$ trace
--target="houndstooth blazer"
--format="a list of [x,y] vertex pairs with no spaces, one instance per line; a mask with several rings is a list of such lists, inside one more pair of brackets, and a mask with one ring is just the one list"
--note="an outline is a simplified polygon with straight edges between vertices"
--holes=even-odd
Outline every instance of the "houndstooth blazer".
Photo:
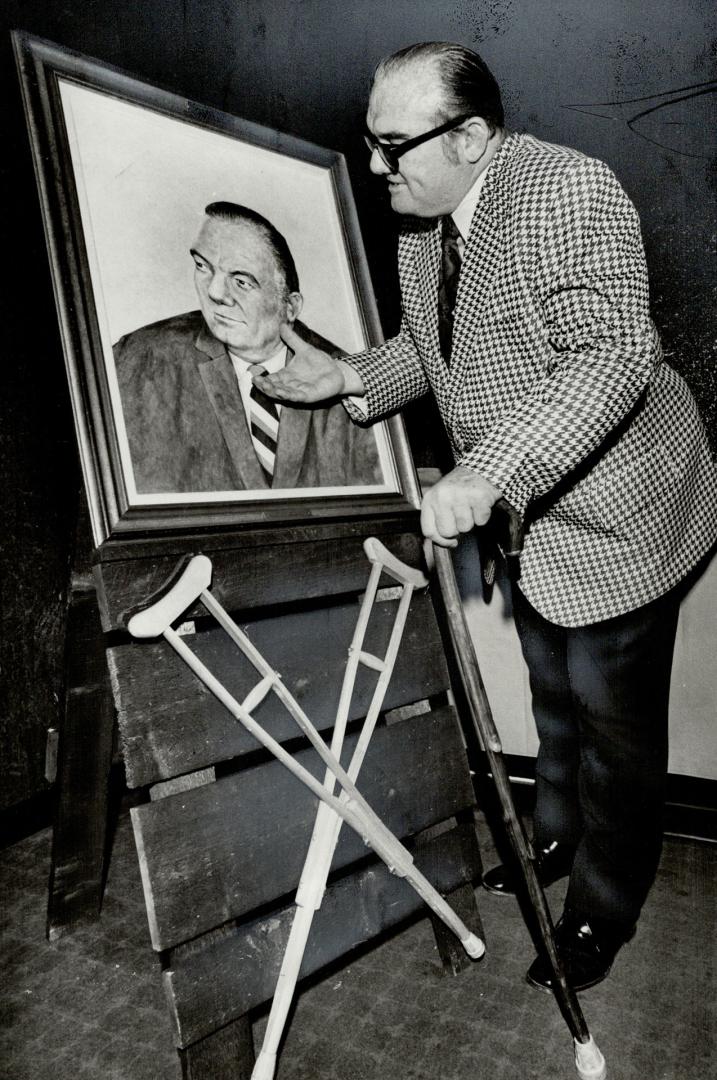
[[[525,516],[528,526],[519,585],[534,607],[549,620],[568,627],[592,623],[640,606],[675,586],[710,548],[717,536],[717,478],[697,409],[685,382],[665,363],[649,311],[648,283],[639,223],[635,209],[607,166],[578,152],[514,132],[508,135],[488,171],[466,243],[455,311],[451,367],[446,367],[438,345],[437,291],[440,262],[440,224],[412,221],[399,238],[399,265],[403,312],[399,334],[379,347],[349,359],[364,379],[366,412],[371,419],[391,413],[429,390],[434,393],[458,462],[494,483]],[[347,402],[355,419],[362,414]]]

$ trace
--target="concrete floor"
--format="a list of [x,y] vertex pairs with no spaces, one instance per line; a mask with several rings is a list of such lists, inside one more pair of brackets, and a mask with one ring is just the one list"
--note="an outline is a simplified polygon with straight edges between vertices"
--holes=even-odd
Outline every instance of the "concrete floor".
[[[443,974],[428,921],[424,919],[349,961],[301,993],[284,1047],[276,1080],[574,1080],[571,1037],[551,997],[528,987],[523,975],[534,953],[516,902],[477,891],[488,946],[486,958],[456,978]],[[0,852],[0,896],[2,900],[2,956],[0,1077],[5,1080],[178,1080],[181,1075],[160,980],[159,965],[151,949],[129,818],[122,816],[116,838],[102,919],[50,945],[43,936],[51,833],[47,829]],[[620,953],[609,980],[580,996],[586,1019],[607,1060],[609,1080],[706,1080],[717,1077],[717,936],[717,847],[697,842],[667,839],[660,872],[634,940]],[[490,836],[482,822],[479,829],[486,866],[495,861]],[[559,914],[564,883],[548,891],[555,915]],[[254,1037],[260,1041],[266,1014],[257,1017]]]

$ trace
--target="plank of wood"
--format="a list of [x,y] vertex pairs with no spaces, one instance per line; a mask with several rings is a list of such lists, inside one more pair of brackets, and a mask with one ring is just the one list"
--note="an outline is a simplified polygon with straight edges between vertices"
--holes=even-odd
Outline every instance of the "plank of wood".
[[[437,946],[444,968],[455,976],[470,966],[472,962],[457,938],[433,912],[429,913]],[[485,941],[485,934],[476,902],[474,886],[470,883],[460,886],[451,892],[446,898],[453,909],[473,933]]]
[[[108,650],[108,661],[116,700],[128,785],[134,787],[166,779],[257,750],[256,741],[203,686],[165,640],[121,644]],[[333,726],[349,646],[358,615],[359,604],[352,602],[317,610],[294,612],[240,624],[268,662],[279,670],[286,685],[319,731]],[[422,592],[414,596],[394,673],[385,700],[386,710],[438,694],[449,686],[445,660],[430,598]],[[210,629],[194,634],[187,643],[240,702],[260,677],[221,629],[212,620]],[[299,730],[274,693],[269,695],[253,715],[279,741],[295,737]],[[375,606],[366,640],[366,650],[383,656],[395,615],[396,601],[389,601]],[[357,680],[350,716],[354,719],[365,714],[378,675],[362,667]]]
[[125,628],[128,615],[162,587],[180,561],[200,552],[209,556],[213,564],[213,591],[223,606],[232,611],[246,610],[259,606],[340,595],[361,589],[368,578],[370,566],[362,547],[365,537],[375,535],[399,558],[413,566],[423,566],[422,542],[415,532],[407,532],[405,518],[400,524],[364,522],[329,526],[243,532],[220,536],[184,536],[180,542],[167,540],[123,545],[118,551],[112,544],[103,545],[98,575],[102,584],[102,613],[104,630],[109,631]]
[[58,795],[53,833],[47,928],[48,937],[52,942],[81,921],[98,917],[102,900],[109,780],[112,757],[115,714],[107,674],[94,586],[91,575],[74,574],[68,613],[66,647],[66,684],[64,716],[60,736],[57,783]]
[[[268,903],[296,889],[303,864],[316,811],[316,799],[280,762],[272,761],[187,792],[131,809],[153,946],[160,951]],[[472,805],[474,798],[454,711],[448,708],[375,731],[359,780],[360,791],[393,832],[405,838]],[[370,855],[360,836],[344,825],[332,866],[337,869]],[[297,754],[295,759],[322,780],[324,769],[314,749]],[[346,739],[344,762],[348,759],[358,736]]]
[[183,1080],[250,1080],[255,1061],[252,1027],[248,1016],[243,1016],[185,1048],[180,1048],[179,1053]]
[[[175,1037],[178,1047],[189,1045],[269,999],[273,994],[293,915],[293,905],[240,926],[230,926],[173,950],[163,977],[175,1027]],[[392,876],[382,864],[375,864],[336,882],[326,892],[321,909],[317,912],[301,970],[302,978],[314,972],[425,908],[413,889],[403,880]],[[444,895],[478,877],[480,863],[474,829],[464,823],[416,849],[416,865]]]

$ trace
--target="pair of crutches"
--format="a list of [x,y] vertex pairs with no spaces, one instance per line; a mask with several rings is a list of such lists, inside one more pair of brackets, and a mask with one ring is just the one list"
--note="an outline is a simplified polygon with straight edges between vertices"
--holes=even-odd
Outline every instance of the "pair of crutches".
[[[349,652],[330,749],[277,674],[209,591],[212,569],[210,559],[200,554],[191,559],[180,578],[160,600],[131,618],[127,628],[135,638],[163,637],[237,720],[320,800],[310,844],[295,899],[296,909],[262,1045],[251,1080],[272,1080],[278,1049],[292,1000],[314,914],[321,904],[343,820],[347,822],[387,865],[391,873],[406,879],[435,914],[457,935],[470,958],[479,959],[485,948],[481,939],[468,928],[414,864],[412,856],[365,801],[355,784],[391,678],[414,589],[427,586],[426,576],[397,560],[380,542],[371,537],[363,546],[372,567]],[[181,614],[200,600],[262,676],[241,704],[222,685],[171,626]],[[273,690],[328,768],[322,785],[253,719],[251,713]],[[363,645],[380,578],[384,572],[401,585],[401,595],[385,655],[382,659],[364,650]],[[361,664],[380,673],[347,771],[339,764],[358,668]],[[337,780],[341,790],[338,796],[334,793]]]

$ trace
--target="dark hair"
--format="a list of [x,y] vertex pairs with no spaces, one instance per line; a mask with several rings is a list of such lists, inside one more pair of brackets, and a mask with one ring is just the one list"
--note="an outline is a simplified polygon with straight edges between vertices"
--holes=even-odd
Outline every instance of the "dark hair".
[[436,61],[437,68],[444,91],[443,105],[436,120],[443,123],[455,116],[466,114],[480,116],[486,120],[492,132],[504,126],[504,111],[498,84],[485,63],[477,53],[457,43],[445,42],[425,42],[408,46],[381,60],[374,73],[374,81],[379,77],[412,63]]
[[262,215],[248,207],[226,201],[218,201],[205,206],[205,213],[209,216],[233,221],[250,223],[260,230],[272,251],[285,282],[287,293],[299,292],[299,280],[294,260],[286,240],[274,225]]

